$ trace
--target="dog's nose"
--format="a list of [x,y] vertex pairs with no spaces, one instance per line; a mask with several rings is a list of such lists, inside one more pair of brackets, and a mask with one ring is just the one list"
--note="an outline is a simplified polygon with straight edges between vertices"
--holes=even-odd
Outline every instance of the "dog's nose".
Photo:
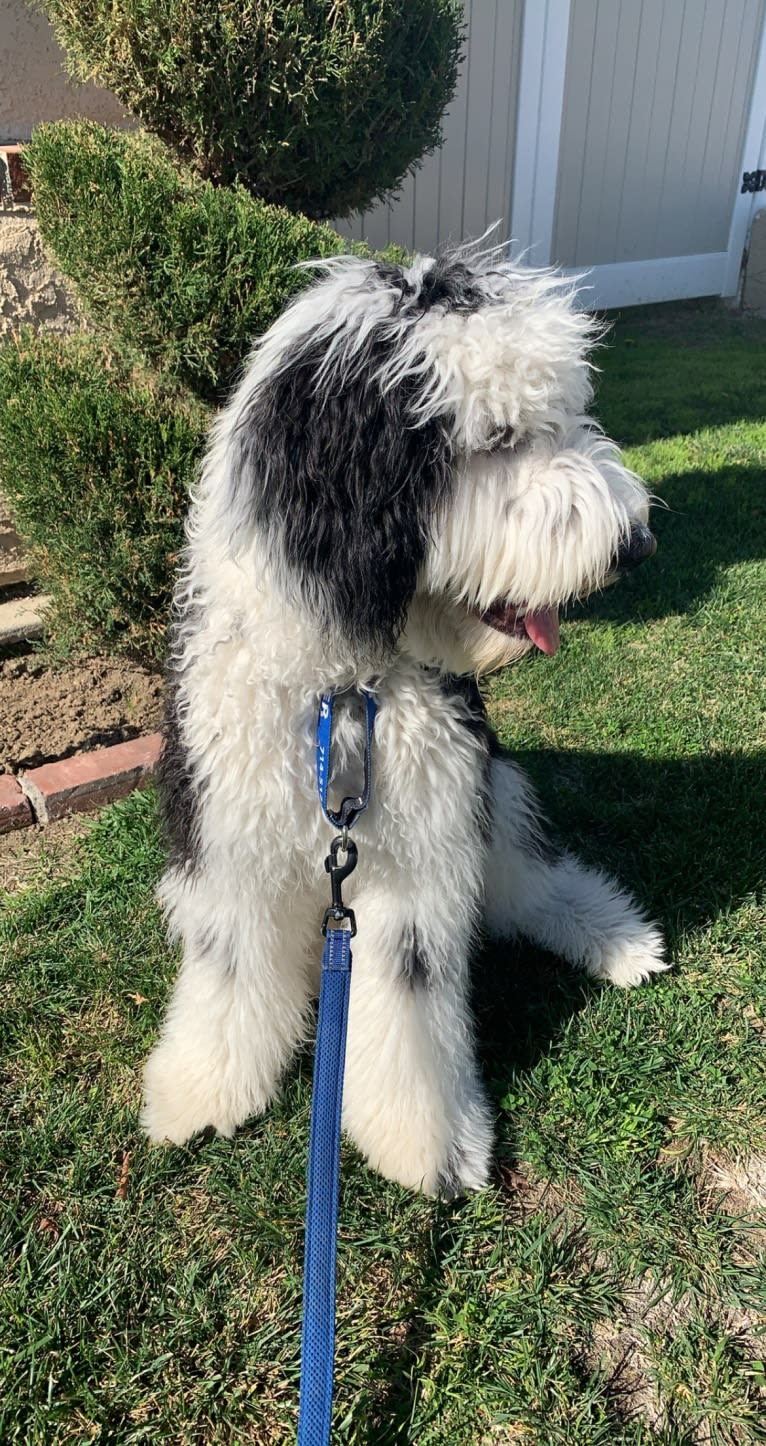
[[636,524],[631,529],[629,536],[620,546],[617,558],[617,570],[622,573],[632,570],[656,552],[657,544],[656,539],[647,526]]

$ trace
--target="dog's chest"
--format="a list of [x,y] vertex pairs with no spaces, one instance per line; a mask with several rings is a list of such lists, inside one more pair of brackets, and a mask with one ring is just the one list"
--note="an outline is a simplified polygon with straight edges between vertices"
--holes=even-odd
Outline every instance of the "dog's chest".
[[[415,867],[421,867],[424,853],[431,855],[450,849],[479,848],[487,802],[488,735],[480,700],[451,680],[443,680],[434,670],[412,667],[394,673],[378,686],[379,708],[375,725],[372,755],[373,771],[371,807],[358,826],[366,845]],[[342,709],[336,732],[330,794],[336,799],[359,791],[363,773],[363,707],[360,700]]]

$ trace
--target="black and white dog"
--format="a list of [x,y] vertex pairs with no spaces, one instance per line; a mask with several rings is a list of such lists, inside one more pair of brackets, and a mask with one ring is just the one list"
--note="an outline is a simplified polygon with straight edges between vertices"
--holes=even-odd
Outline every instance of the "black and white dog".
[[[480,926],[501,937],[520,933],[601,979],[632,986],[664,967],[661,934],[616,884],[546,843],[530,786],[518,768],[492,746],[474,680],[535,648],[556,652],[559,605],[588,594],[654,550],[645,489],[587,414],[592,391],[586,355],[594,325],[575,309],[571,285],[555,275],[510,265],[499,252],[463,251],[400,268],[354,258],[333,259],[261,339],[230,402],[216,422],[189,521],[185,566],[178,588],[162,784],[175,850],[159,894],[184,955],[160,1041],[146,1064],[144,1124],[152,1138],[182,1142],[209,1125],[224,1134],[266,1109],[296,1048],[310,1033],[328,884],[323,865],[331,834],[318,806],[313,775],[313,739],[319,696],[330,689],[377,697],[372,803],[355,831],[361,862],[346,892],[358,918],[350,1005],[343,1125],[373,1167],[409,1187],[450,1194],[486,1183],[492,1148],[492,1117],[477,1070],[468,995],[471,948]],[[337,789],[359,768],[364,729],[349,705],[336,727]]]

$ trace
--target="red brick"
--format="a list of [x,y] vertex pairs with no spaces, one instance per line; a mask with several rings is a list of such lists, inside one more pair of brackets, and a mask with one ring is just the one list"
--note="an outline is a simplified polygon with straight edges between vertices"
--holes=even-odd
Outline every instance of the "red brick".
[[23,147],[17,144],[13,145],[0,145],[0,160],[4,161],[7,168],[13,202],[28,204],[31,200],[31,187],[23,157]]
[[32,811],[28,800],[24,797],[17,779],[10,775],[2,774],[0,778],[0,834],[8,832],[31,825],[34,821]]
[[21,785],[39,821],[50,822],[74,812],[86,811],[125,796],[155,770],[160,752],[161,734],[153,734],[122,744],[85,753],[31,770],[21,776]]

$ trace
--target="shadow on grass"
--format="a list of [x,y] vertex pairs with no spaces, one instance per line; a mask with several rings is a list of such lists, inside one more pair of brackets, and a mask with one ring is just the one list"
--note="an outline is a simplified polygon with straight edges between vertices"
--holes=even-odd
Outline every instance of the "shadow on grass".
[[762,365],[763,348],[766,343],[766,320],[734,314],[715,303],[711,306],[694,302],[687,306],[677,303],[651,308],[633,308],[606,318],[612,327],[594,359],[602,374],[597,378],[595,412],[608,432],[623,446],[632,446],[710,428],[763,419],[766,415],[766,373]]
[[587,860],[615,873],[661,922],[672,948],[688,930],[708,925],[762,886],[766,877],[766,751],[671,759],[651,759],[642,754],[532,750],[514,753],[514,758],[534,779],[545,808],[562,842]]
[[[536,751],[513,755],[534,780],[558,841],[592,866],[600,867],[622,883],[661,927],[672,959],[692,933],[710,927],[752,897],[762,898],[766,877],[766,752],[678,760],[650,760],[641,755]],[[501,1094],[514,1073],[535,1067],[572,1015],[580,1011],[598,986],[525,940],[503,944],[487,943],[478,959],[475,974],[475,1003],[485,1070]]]
[[[561,844],[618,877],[662,924],[672,955],[686,933],[710,924],[759,890],[766,879],[766,753],[652,762],[644,756],[537,751],[513,755],[534,779]],[[522,940],[512,944],[486,944],[476,964],[474,1005],[478,1024],[483,1075],[494,1098],[502,1096],[512,1078],[532,1068],[599,987],[556,959]],[[372,1373],[380,1394],[364,1440],[370,1446],[411,1439],[407,1433],[417,1395],[417,1364],[432,1337],[429,1321],[444,1292],[445,1270],[459,1240],[458,1222],[463,1203],[436,1204],[430,1229],[425,1233],[404,1337],[373,1362]],[[518,1189],[512,1184],[508,1209],[523,1211],[523,1179]]]
[[694,613],[718,584],[721,572],[730,566],[766,558],[766,468],[741,464],[712,472],[704,469],[668,475],[662,482],[662,497],[668,508],[654,507],[651,524],[659,544],[655,557],[620,583],[576,609],[574,615],[619,622],[635,622],[662,618],[668,615]]

